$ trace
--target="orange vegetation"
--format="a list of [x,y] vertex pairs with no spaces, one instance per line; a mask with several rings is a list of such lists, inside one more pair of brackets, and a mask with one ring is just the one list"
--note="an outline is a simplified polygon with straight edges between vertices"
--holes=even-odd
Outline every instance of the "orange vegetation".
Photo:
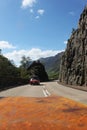
[[87,130],[87,106],[73,101],[65,98],[59,97],[57,97],[53,96],[55,97],[39,98],[13,97],[4,98],[0,99],[0,130]]

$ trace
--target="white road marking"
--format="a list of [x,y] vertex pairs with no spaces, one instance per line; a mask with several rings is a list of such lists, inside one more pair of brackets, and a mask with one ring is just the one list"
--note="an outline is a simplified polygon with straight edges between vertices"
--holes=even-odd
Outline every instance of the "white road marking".
[[47,93],[45,93],[47,92],[43,90],[44,96],[47,97],[48,97]]
[[51,95],[45,87],[46,86],[41,87],[43,88],[43,92],[45,97],[47,97]]
[[47,95],[51,96],[50,95],[52,94],[49,93],[47,89],[46,90]]

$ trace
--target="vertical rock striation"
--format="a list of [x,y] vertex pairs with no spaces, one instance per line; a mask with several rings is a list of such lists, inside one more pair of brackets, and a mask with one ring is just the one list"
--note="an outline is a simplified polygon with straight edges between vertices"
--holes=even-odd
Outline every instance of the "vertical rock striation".
[[83,11],[81,15],[79,20],[78,27],[75,31],[74,29],[73,31],[69,40],[68,39],[67,47],[62,57],[60,68],[60,77],[59,75],[60,82],[62,82],[68,84],[75,85],[79,85],[83,86],[81,85],[87,86],[87,6],[86,6]]

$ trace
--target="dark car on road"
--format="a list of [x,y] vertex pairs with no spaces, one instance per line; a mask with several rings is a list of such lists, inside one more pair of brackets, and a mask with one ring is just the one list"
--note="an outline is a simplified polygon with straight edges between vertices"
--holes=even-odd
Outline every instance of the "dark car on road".
[[39,85],[40,83],[40,81],[38,77],[32,77],[30,80],[30,84],[33,85]]

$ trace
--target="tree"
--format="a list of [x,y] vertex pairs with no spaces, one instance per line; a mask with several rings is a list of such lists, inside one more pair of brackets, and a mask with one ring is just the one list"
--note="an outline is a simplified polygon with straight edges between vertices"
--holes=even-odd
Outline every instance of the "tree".
[[0,56],[2,54],[2,50],[0,48]]
[[29,74],[27,68],[28,68],[31,61],[30,57],[22,56],[21,62],[19,63],[21,63],[20,67],[20,71],[21,77],[22,78],[26,79],[29,78]]
[[20,72],[19,72],[18,68],[15,67],[7,58],[2,55],[0,55],[0,88],[4,87],[3,88],[6,86],[12,86],[17,84],[15,83],[17,83],[20,76]]
[[22,56],[21,62],[19,63],[21,63],[21,67],[23,67],[23,68],[27,69],[31,60],[30,57]]

